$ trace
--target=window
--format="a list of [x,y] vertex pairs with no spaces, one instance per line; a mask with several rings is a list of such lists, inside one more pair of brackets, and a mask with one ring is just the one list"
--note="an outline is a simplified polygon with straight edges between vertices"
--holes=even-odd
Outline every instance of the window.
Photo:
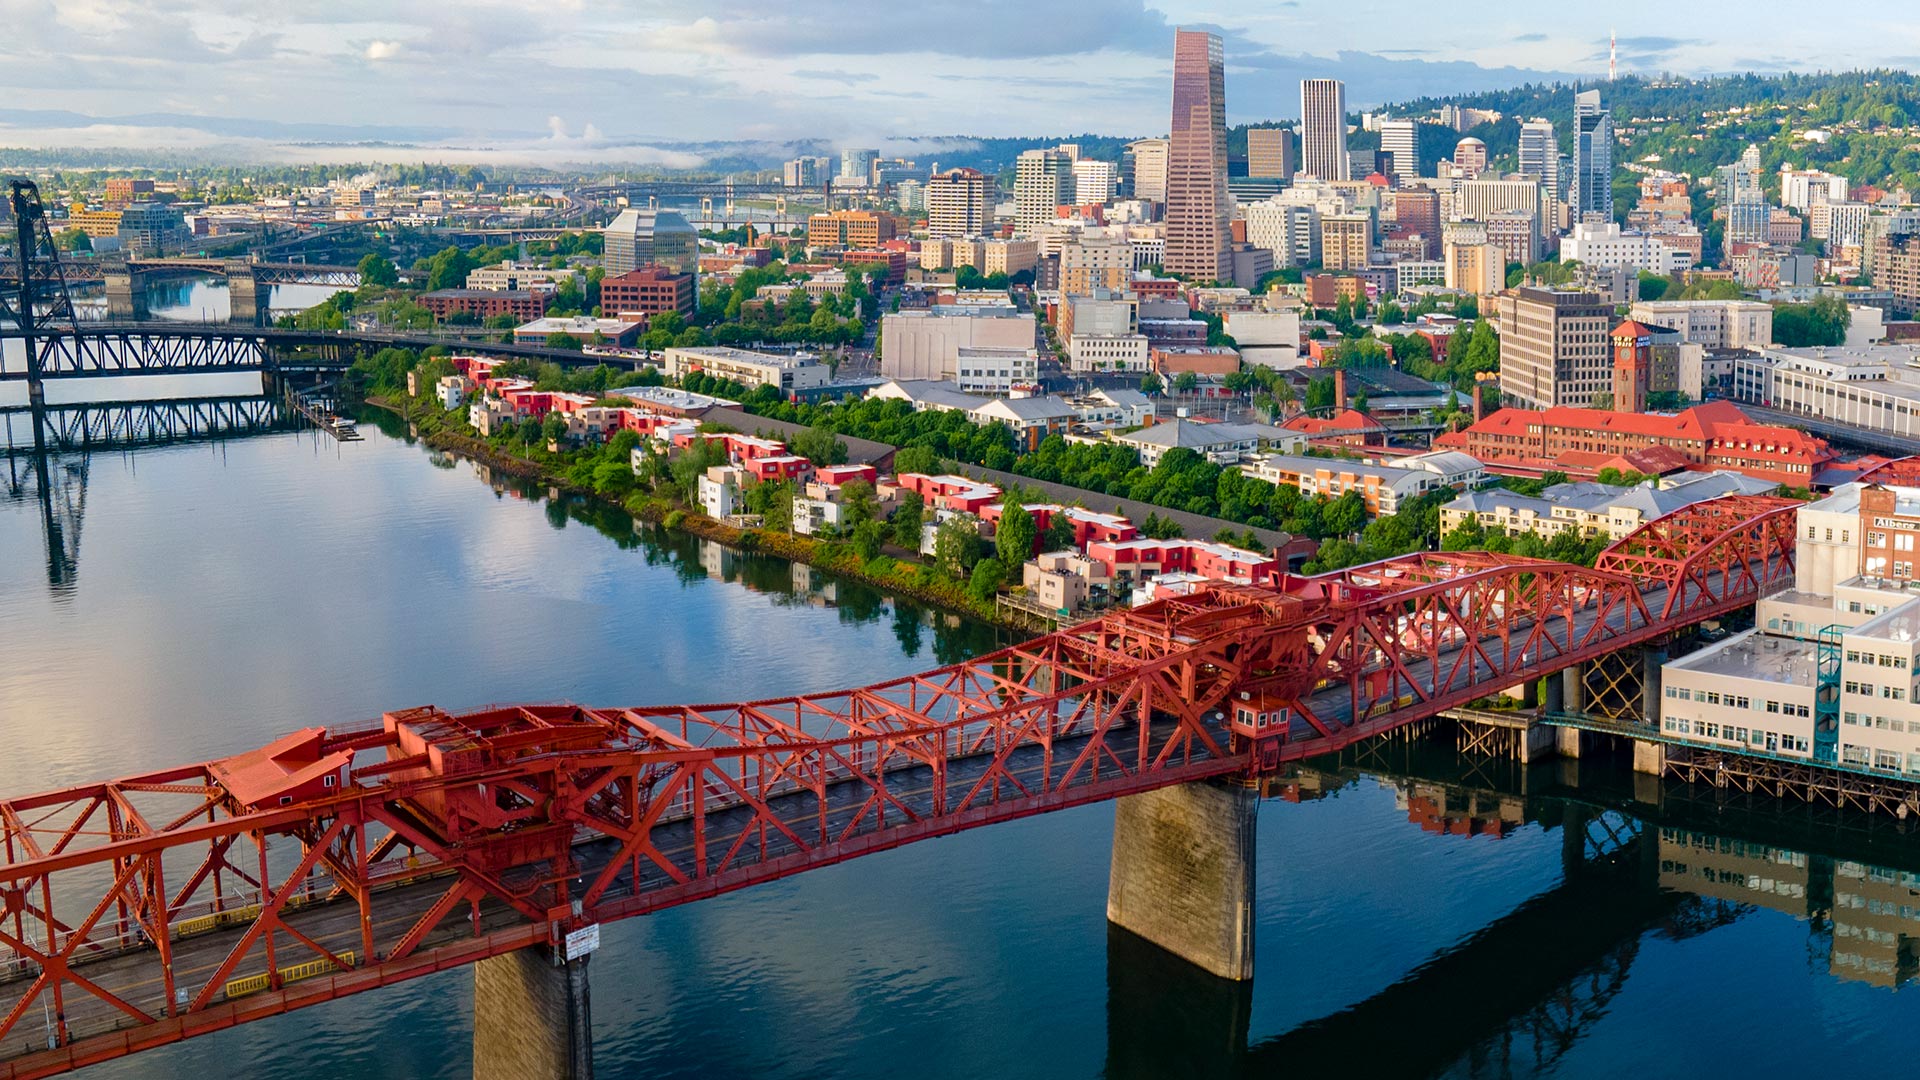
[[1720,704],[1720,696],[1719,692],[1713,691],[1706,691],[1704,699],[1707,704],[1712,705],[1716,705]]
[[[1847,663],[1856,663],[1860,661],[1861,653],[1857,650],[1847,650],[1845,656]],[[1854,610],[1858,610],[1856,603]]]
[[1780,713],[1780,702],[1770,700],[1766,702],[1766,711],[1772,714],[1776,714]]

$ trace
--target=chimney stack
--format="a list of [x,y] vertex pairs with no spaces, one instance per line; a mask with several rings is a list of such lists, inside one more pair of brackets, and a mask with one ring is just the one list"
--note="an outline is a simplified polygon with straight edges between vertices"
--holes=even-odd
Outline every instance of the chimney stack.
[[1472,389],[1472,413],[1473,421],[1477,424],[1484,419],[1484,409],[1483,386],[1482,382],[1476,381]]
[[1344,368],[1336,368],[1334,374],[1334,410],[1337,412],[1345,409],[1347,404],[1346,374]]

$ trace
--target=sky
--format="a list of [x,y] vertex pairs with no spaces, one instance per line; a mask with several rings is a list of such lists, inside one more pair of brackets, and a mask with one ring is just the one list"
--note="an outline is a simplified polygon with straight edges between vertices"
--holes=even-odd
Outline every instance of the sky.
[[1351,106],[1544,80],[1604,77],[1609,31],[1617,32],[1623,73],[1807,70],[1920,66],[1920,25],[1910,0],[1859,0],[1842,19],[1809,19],[1807,5],[1776,0],[1620,0],[1606,5],[1524,0],[1480,0],[1456,7],[1425,0],[1214,0],[973,0],[962,4],[859,0],[716,2],[709,0],[168,0],[0,0],[0,146],[146,147],[297,160],[422,159],[465,161],[696,163],[699,142],[777,145],[799,138],[886,148],[917,136],[1144,135],[1166,130],[1173,26],[1204,25],[1226,39],[1228,117],[1234,122],[1295,117],[1301,77],[1343,77]]

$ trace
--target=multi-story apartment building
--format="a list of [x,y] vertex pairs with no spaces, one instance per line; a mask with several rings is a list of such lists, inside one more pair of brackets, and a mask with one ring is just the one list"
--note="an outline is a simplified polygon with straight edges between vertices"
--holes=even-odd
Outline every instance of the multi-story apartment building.
[[1347,125],[1343,82],[1335,79],[1308,79],[1302,81],[1301,172],[1324,181],[1348,180],[1352,176],[1347,144]]
[[1611,305],[1595,294],[1526,287],[1505,292],[1497,301],[1501,341],[1500,388],[1503,396],[1539,408],[1561,405],[1589,406],[1594,395],[1611,389],[1611,357],[1608,337],[1613,314]]
[[1849,194],[1849,185],[1846,177],[1817,170],[1796,170],[1785,167],[1781,168],[1781,205],[1806,213],[1820,203],[1837,203],[1847,201]]
[[937,237],[977,236],[989,232],[992,224],[992,207],[989,197],[990,180],[980,171],[969,168],[957,168],[930,176],[926,183],[924,198],[928,221],[928,236]]
[[1872,284],[1877,288],[1892,293],[1892,312],[1896,318],[1913,318],[1920,309],[1920,232],[1903,232],[1883,231],[1873,237],[1868,254]]
[[1490,243],[1463,243],[1455,242],[1446,244],[1444,255],[1444,283],[1446,287],[1483,296],[1497,293],[1505,287],[1506,252],[1498,246]]
[[1439,255],[1441,240],[1441,200],[1439,191],[1423,188],[1408,188],[1393,193],[1393,221],[1404,234],[1418,235],[1423,242],[1420,258],[1429,259]]
[[507,260],[500,263],[470,271],[464,284],[467,289],[526,290],[551,290],[568,281],[578,282],[580,271],[572,267],[556,268]]
[[1227,167],[1224,90],[1224,53],[1220,36],[1205,31],[1176,30],[1166,217],[1166,270],[1193,281],[1226,281],[1232,278],[1228,223],[1232,205],[1226,189]]
[[1124,236],[1084,236],[1061,247],[1059,254],[1059,290],[1064,296],[1089,295],[1096,289],[1121,290],[1128,288],[1134,272],[1133,246]]

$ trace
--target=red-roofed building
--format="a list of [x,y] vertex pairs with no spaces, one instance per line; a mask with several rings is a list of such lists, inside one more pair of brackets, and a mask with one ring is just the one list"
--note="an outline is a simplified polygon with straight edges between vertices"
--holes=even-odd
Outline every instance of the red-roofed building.
[[[1756,424],[1731,403],[1719,400],[1670,414],[1627,413],[1565,406],[1539,411],[1504,408],[1463,431],[1437,437],[1435,447],[1461,450],[1491,465],[1517,465],[1532,469],[1560,469],[1562,461],[1579,469],[1594,454],[1626,457],[1655,448],[1666,448],[1684,459],[1689,466],[1733,469],[1753,477],[1805,488],[1836,456],[1824,440],[1795,429]],[[1647,463],[1656,466],[1672,460],[1664,456]]]
[[1371,417],[1354,409],[1347,409],[1331,417],[1321,418],[1304,415],[1293,417],[1280,426],[1306,435],[1314,441],[1354,446],[1381,446],[1385,444],[1387,433],[1385,427]]

